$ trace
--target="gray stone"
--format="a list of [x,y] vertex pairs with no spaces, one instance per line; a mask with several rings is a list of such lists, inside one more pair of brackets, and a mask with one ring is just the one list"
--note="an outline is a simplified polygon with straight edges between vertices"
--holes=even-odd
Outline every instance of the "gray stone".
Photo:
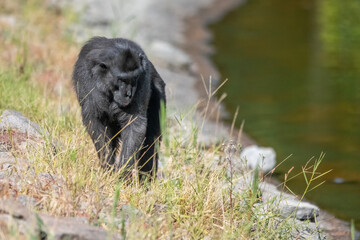
[[29,166],[29,161],[25,159],[19,158],[15,158],[11,153],[7,152],[0,152],[0,170],[5,170],[11,167],[16,167],[17,171],[23,170],[28,168]]
[[0,151],[9,152],[13,150],[18,150],[22,152],[29,152],[29,150],[38,149],[45,146],[47,143],[45,139],[50,140],[54,153],[56,150],[56,140],[50,139],[49,133],[37,124],[31,121],[25,117],[20,113],[13,110],[5,110],[0,117]]
[[242,174],[242,175],[237,181],[234,185],[234,190],[233,188],[234,193],[238,193],[243,191],[249,189],[252,183],[254,175],[253,172],[249,172]]
[[163,65],[168,68],[173,69],[178,69],[187,70],[189,69],[191,64],[192,64],[192,61],[188,55],[178,48],[175,47],[169,43],[164,41],[156,40],[150,46],[149,52],[150,56],[152,56],[158,59],[161,63]]
[[4,110],[1,116],[0,117],[0,132],[2,131],[6,131],[10,129],[25,134],[32,137],[41,138],[45,133],[45,132],[40,126],[26,118],[20,113],[13,110]]
[[142,215],[140,214],[142,214],[140,210],[128,204],[126,204],[121,207],[121,212],[127,216],[128,218],[132,216]]
[[120,229],[122,224],[125,224],[125,226],[129,226],[130,223],[138,221],[136,220],[145,216],[140,210],[128,204],[124,204],[123,206],[122,204],[120,211],[116,212],[116,216],[112,216],[112,213],[106,212],[100,212],[99,214],[99,218],[103,220],[106,225],[112,225],[116,226]]
[[[0,152],[0,179],[3,185],[11,184],[11,191],[20,191],[27,188],[29,184],[36,184],[38,189],[39,188],[44,191],[50,189],[56,190],[64,183],[62,179],[56,175],[42,172],[43,173],[36,174],[34,168],[32,168],[30,163],[27,159],[17,158],[13,156],[8,152]],[[25,205],[30,205],[28,206],[36,205],[36,201],[30,198],[26,199],[28,196],[20,196],[19,201]]]
[[29,196],[23,195],[18,195],[16,199],[17,201],[26,207],[32,208],[36,206],[37,204],[37,202],[35,198]]
[[303,201],[298,200],[292,195],[279,191],[274,185],[264,182],[263,182],[258,185],[262,194],[262,200],[265,202],[270,202],[275,200],[274,205],[277,208],[280,215],[285,218],[292,216],[299,220],[307,220],[314,221],[319,215],[319,209],[316,205]]
[[13,157],[13,155],[9,152],[0,152],[0,168],[1,170],[1,165],[4,164],[11,164],[15,163],[15,157]]
[[328,239],[327,235],[320,230],[319,226],[315,223],[308,223],[304,222],[294,219],[294,223],[293,223],[296,227],[296,228],[292,230],[291,234],[293,239],[297,239],[316,240],[323,240]]
[[0,199],[0,226],[5,226],[9,228],[16,226],[19,232],[23,234],[27,233],[35,235],[39,235],[39,229],[36,224],[36,219],[35,215],[22,204],[14,199]]
[[198,126],[203,128],[199,129],[198,138],[198,142],[206,147],[209,147],[215,144],[218,144],[225,141],[225,140],[229,139],[229,132],[227,128],[221,123],[208,120],[207,120],[203,122],[203,118],[202,117],[198,117],[196,121]]
[[0,25],[7,25],[11,27],[15,26],[16,22],[16,20],[15,16],[11,15],[0,15]]
[[195,79],[191,76],[187,74],[183,74],[177,73],[168,69],[160,67],[156,67],[159,73],[162,77],[166,83],[166,90],[167,104],[169,109],[173,109],[172,113],[176,113],[176,115],[179,115],[179,112],[187,112],[196,105],[199,98],[198,92],[194,89],[195,83]]
[[46,173],[44,172],[37,175],[36,180],[39,185],[38,186],[45,190],[51,189],[57,191],[64,185],[64,180],[60,177],[54,174]]
[[273,170],[276,165],[276,155],[275,150],[269,147],[260,147],[255,145],[251,145],[253,146],[246,147],[243,149],[240,155],[241,158],[244,159],[250,169],[255,169],[258,164],[259,166],[259,170],[264,171],[262,172],[267,173],[272,170]]
[[5,141],[4,141],[0,139],[0,152],[7,152],[11,150],[11,144],[9,142]]
[[[207,120],[203,121],[200,116],[196,116],[191,122],[189,119],[180,119],[176,114],[175,110],[172,110],[169,115],[174,114],[174,118],[177,117],[178,119],[178,123],[170,124],[170,132],[172,133],[172,137],[174,137],[185,146],[191,141],[196,140],[199,146],[203,146],[207,148],[212,146],[216,144],[219,144],[223,142],[228,138],[229,134],[226,128],[222,124],[218,124],[214,122]],[[179,108],[181,106],[176,106]]]
[[314,221],[316,216],[317,218],[319,215],[319,208],[316,206],[310,203],[293,199],[290,198],[291,195],[289,195],[284,197],[287,197],[279,202],[280,213],[283,217],[287,217],[295,213],[295,215],[296,219],[303,220],[307,220]]
[[[115,13],[116,6],[114,1],[88,1],[89,4],[86,6],[84,14],[81,15],[86,24],[93,27],[96,25],[100,25],[104,27],[111,24],[112,22],[116,20],[116,11]],[[98,10],[101,9],[101,11]]]
[[5,238],[12,227],[15,227],[21,235],[29,236],[29,234],[33,236],[41,236],[56,240],[67,239],[95,240],[102,239],[121,239],[116,235],[110,234],[103,229],[86,224],[83,219],[67,217],[54,217],[43,214],[36,214],[19,202],[15,200],[10,200],[0,199],[0,226]]
[[106,239],[120,239],[120,237],[116,235],[112,235],[103,229],[86,224],[84,222],[82,219],[67,217],[63,218],[44,215],[40,216],[44,223],[44,227],[48,232],[51,237],[56,240],[69,239],[93,240]]

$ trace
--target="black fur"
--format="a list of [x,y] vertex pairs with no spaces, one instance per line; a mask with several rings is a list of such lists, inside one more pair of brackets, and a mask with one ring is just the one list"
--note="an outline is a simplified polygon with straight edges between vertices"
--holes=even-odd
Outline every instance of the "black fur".
[[[114,166],[116,171],[122,167],[129,168],[137,166],[140,171],[151,175],[156,172],[158,156],[155,147],[156,143],[160,141],[160,103],[166,101],[165,94],[165,83],[159,75],[153,65],[147,58],[142,49],[132,41],[120,38],[109,39],[102,37],[95,37],[88,41],[80,51],[73,73],[73,83],[81,108],[83,122],[94,143],[100,159],[104,161],[106,166]],[[121,156],[116,156],[121,142]]]

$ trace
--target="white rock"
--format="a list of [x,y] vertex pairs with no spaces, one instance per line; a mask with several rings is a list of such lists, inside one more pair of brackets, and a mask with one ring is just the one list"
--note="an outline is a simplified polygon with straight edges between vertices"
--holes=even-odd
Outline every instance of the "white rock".
[[273,148],[267,147],[261,147],[254,145],[244,148],[240,155],[241,159],[245,160],[247,162],[247,166],[251,169],[255,169],[257,165],[259,165],[259,169],[265,173],[266,173],[272,170],[276,165],[276,154]]

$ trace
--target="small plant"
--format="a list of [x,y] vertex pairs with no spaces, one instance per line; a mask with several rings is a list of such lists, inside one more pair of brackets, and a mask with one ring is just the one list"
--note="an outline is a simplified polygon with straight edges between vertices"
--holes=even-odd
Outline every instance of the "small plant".
[[295,195],[292,191],[286,184],[286,182],[291,180],[292,179],[301,175],[303,174],[306,185],[305,189],[302,195],[301,195],[299,203],[303,200],[306,194],[322,185],[325,181],[323,181],[314,186],[312,186],[316,180],[320,179],[325,175],[331,172],[333,170],[329,170],[323,173],[318,172],[318,169],[325,156],[326,155],[322,152],[318,158],[314,160],[314,164],[313,165],[309,165],[311,161],[313,158],[310,159],[302,169],[302,171],[290,178],[288,178],[288,174],[292,171],[292,167],[287,174],[285,176],[285,180],[283,184],[284,187],[290,192],[294,195]]
[[233,157],[238,151],[239,147],[237,143],[233,141],[229,141],[229,142],[224,144],[224,150],[226,162],[229,167],[229,175],[228,180],[230,184],[229,190],[230,208],[230,227],[232,230],[233,226],[233,215],[234,211],[233,194],[233,190],[234,172],[233,165],[232,160],[233,162]]

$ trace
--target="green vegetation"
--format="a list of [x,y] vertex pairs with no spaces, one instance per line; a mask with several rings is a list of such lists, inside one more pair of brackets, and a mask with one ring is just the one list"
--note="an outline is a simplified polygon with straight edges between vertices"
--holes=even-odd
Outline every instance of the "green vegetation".
[[[39,150],[16,154],[30,160],[36,174],[46,172],[55,176],[55,187],[34,185],[35,179],[29,179],[18,194],[28,195],[36,199],[40,204],[36,210],[58,216],[83,216],[88,218],[92,224],[131,239],[201,239],[209,235],[214,239],[270,239],[290,239],[292,232],[300,226],[290,218],[280,221],[278,214],[273,210],[277,203],[262,203],[258,185],[260,180],[257,171],[246,189],[235,189],[235,183],[246,175],[232,172],[233,154],[238,150],[236,145],[229,153],[223,153],[221,146],[217,145],[207,149],[197,146],[197,127],[189,134],[182,134],[185,126],[191,117],[180,117],[175,120],[168,119],[162,114],[162,128],[165,134],[161,150],[160,162],[163,166],[156,181],[140,184],[135,181],[129,185],[120,179],[118,174],[114,174],[104,171],[100,166],[94,147],[81,122],[78,105],[71,87],[71,71],[79,48],[65,32],[68,14],[49,8],[40,0],[19,1],[1,3],[5,12],[16,17],[16,25],[12,26],[2,23],[0,38],[0,73],[0,112],[7,108],[16,110],[43,126],[49,133],[48,143],[53,139],[57,140],[58,151],[54,153],[50,144]],[[313,172],[310,168],[304,169],[304,174],[311,171],[311,179],[307,181],[308,185],[317,177],[316,167],[321,162],[317,162]],[[39,218],[38,225],[46,232],[46,228]],[[18,238],[16,231],[12,235],[13,240]],[[30,235],[26,239],[37,239]]]

